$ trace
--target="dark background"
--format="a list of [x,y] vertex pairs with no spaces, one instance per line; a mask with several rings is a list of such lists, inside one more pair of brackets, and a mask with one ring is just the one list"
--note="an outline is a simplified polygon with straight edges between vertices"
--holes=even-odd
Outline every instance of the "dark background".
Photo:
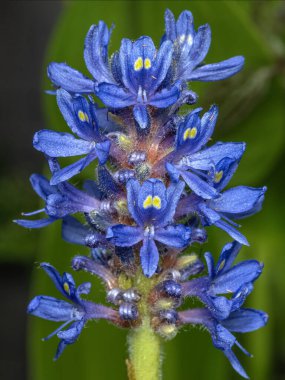
[[34,267],[33,262],[37,254],[36,249],[36,240],[40,237],[34,234],[25,238],[27,231],[23,231],[12,225],[12,221],[21,211],[36,208],[38,201],[29,186],[28,179],[32,172],[41,172],[43,167],[43,161],[32,147],[32,137],[36,130],[45,126],[45,122],[41,104],[42,94],[42,78],[44,74],[43,60],[50,35],[63,7],[62,3],[55,1],[7,1],[0,4],[1,51],[0,68],[1,82],[1,112],[0,116],[1,134],[0,164],[1,168],[1,215],[0,292],[1,302],[0,353],[0,378],[4,380],[23,380],[27,379],[26,329],[27,319],[25,311],[29,295],[31,274]]
[[[242,251],[242,258],[254,257],[265,263],[264,273],[249,300],[248,306],[265,309],[270,315],[270,323],[265,329],[248,335],[242,342],[255,356],[251,361],[238,352],[239,357],[253,380],[281,380],[285,379],[284,312],[285,261],[284,248],[284,190],[285,102],[284,92],[285,84],[285,7],[282,1],[88,1],[59,2],[55,1],[7,1],[1,3],[0,13],[1,41],[0,73],[1,77],[1,139],[0,160],[1,170],[0,289],[1,303],[0,346],[0,380],[38,380],[67,378],[87,380],[92,379],[106,380],[126,378],[124,363],[126,355],[125,333],[101,322],[85,330],[77,344],[67,349],[60,361],[54,365],[52,359],[56,346],[56,338],[46,343],[39,341],[55,328],[55,324],[26,317],[25,311],[29,298],[40,293],[56,295],[43,273],[36,269],[38,261],[49,261],[61,270],[68,268],[70,258],[78,249],[60,241],[59,226],[54,225],[42,231],[29,231],[13,225],[11,221],[23,211],[29,211],[38,208],[38,199],[29,186],[28,178],[32,172],[44,172],[45,165],[43,157],[31,147],[34,131],[45,128],[66,130],[53,98],[43,93],[50,87],[45,74],[47,63],[53,60],[66,62],[87,74],[82,58],[84,37],[90,25],[103,18],[109,25],[115,21],[111,50],[118,48],[120,39],[124,36],[136,38],[143,34],[151,35],[158,44],[163,28],[163,13],[167,6],[178,16],[184,8],[193,11],[196,27],[208,21],[212,27],[213,43],[206,62],[216,62],[242,53],[246,59],[246,66],[242,73],[232,79],[215,84],[192,84],[200,95],[199,103],[207,107],[215,101],[221,107],[215,140],[247,141],[247,151],[233,183],[257,186],[267,185],[269,189],[263,212],[243,223],[243,230],[252,246]],[[164,370],[166,379],[237,379],[223,355],[213,348],[209,335],[198,330],[188,329],[166,345]],[[228,238],[214,229],[210,234],[209,243],[204,250],[211,249],[216,257]],[[102,287],[97,283],[93,285],[95,297],[103,298]]]

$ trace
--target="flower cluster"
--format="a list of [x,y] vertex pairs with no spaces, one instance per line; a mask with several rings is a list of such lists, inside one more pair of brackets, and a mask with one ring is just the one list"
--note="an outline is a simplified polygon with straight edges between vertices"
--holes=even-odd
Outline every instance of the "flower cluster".
[[[215,64],[203,64],[210,45],[211,37],[210,26],[204,25],[195,30],[192,15],[189,11],[182,12],[177,21],[168,9],[165,14],[165,32],[157,49],[149,36],[143,36],[134,42],[124,38],[118,51],[108,58],[108,48],[111,32],[104,22],[92,26],[87,34],[84,49],[84,59],[92,78],[88,78],[64,63],[51,63],[48,68],[48,75],[55,88],[57,104],[72,134],[46,130],[38,131],[34,137],[34,147],[47,157],[51,173],[50,180],[38,174],[31,175],[31,185],[46,204],[43,209],[23,215],[46,214],[42,219],[20,219],[15,222],[27,228],[39,228],[62,219],[62,238],[71,243],[90,247],[90,256],[74,256],[71,267],[76,271],[82,270],[99,277],[106,287],[108,301],[113,307],[102,306],[81,298],[81,294],[89,294],[90,283],[81,284],[77,289],[71,275],[66,273],[62,276],[48,263],[40,265],[54,282],[56,287],[69,302],[46,296],[35,297],[28,306],[28,313],[46,319],[65,322],[50,337],[56,334],[60,340],[56,356],[60,355],[66,346],[76,341],[88,320],[103,318],[120,327],[137,328],[148,318],[150,328],[166,339],[172,338],[184,324],[201,324],[210,332],[215,347],[223,351],[236,371],[246,379],[246,374],[232,350],[234,344],[247,354],[231,332],[249,332],[265,325],[268,316],[261,311],[242,307],[262,269],[262,265],[257,260],[248,260],[232,265],[242,245],[249,245],[235,221],[255,213],[261,209],[266,189],[238,186],[224,190],[236,170],[245,150],[245,144],[232,142],[209,144],[218,116],[218,108],[214,104],[204,114],[201,108],[194,108],[187,114],[179,113],[180,107],[185,104],[192,105],[197,102],[197,95],[187,87],[190,81],[214,81],[228,78],[241,70],[244,60],[240,55]],[[223,248],[216,267],[211,253],[205,253],[208,275],[198,276],[205,269],[200,257],[187,251],[194,243],[203,244],[207,239],[206,227],[212,225],[224,230],[234,241]],[[66,182],[77,175],[97,159],[95,179],[85,181],[81,190]],[[185,297],[196,297],[205,307],[181,311],[180,307]],[[63,168],[57,159],[80,156],[79,160]],[[141,277],[149,281],[148,292],[142,285]],[[101,109],[94,101],[95,96],[106,105]],[[71,214],[80,215],[78,219]]]

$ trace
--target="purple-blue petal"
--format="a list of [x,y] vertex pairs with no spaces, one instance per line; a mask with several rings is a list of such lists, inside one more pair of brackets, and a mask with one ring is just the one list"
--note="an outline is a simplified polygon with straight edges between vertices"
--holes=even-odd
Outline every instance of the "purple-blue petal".
[[244,308],[231,313],[230,317],[223,321],[223,326],[229,330],[233,332],[239,332],[244,333],[253,331],[258,329],[266,325],[268,319],[268,315],[262,311],[248,308]]
[[256,280],[260,275],[262,271],[263,266],[259,262],[255,260],[246,260],[234,266],[228,270],[218,274],[212,281],[209,291],[213,294],[218,294],[233,293],[237,291],[241,288],[243,284],[250,283]]
[[144,224],[143,216],[140,213],[138,206],[138,197],[140,190],[140,185],[138,181],[134,179],[130,179],[127,183],[127,193],[128,209],[132,217],[140,227]]
[[[73,96],[63,89],[59,89],[57,92],[57,103],[60,110],[67,124],[73,132],[81,138],[85,140],[93,141],[98,138],[98,128],[97,121],[95,118],[96,111],[90,112],[93,107],[93,110],[95,106],[87,101],[84,97],[80,96]],[[79,117],[79,111],[85,116],[83,122]]]
[[122,108],[127,107],[136,103],[136,100],[133,94],[125,90],[121,87],[117,85],[113,84],[105,83],[100,83],[96,92],[96,94],[107,107],[114,108]]
[[55,187],[50,185],[49,181],[43,176],[39,174],[34,174],[30,176],[30,181],[34,191],[44,200],[46,200],[47,196],[51,194],[56,192],[56,188]]
[[148,129],[150,126],[151,121],[149,113],[146,106],[138,104],[134,106],[133,111],[134,118],[138,125],[140,129]]
[[227,216],[236,219],[246,217],[254,214],[260,210],[264,199],[264,195],[266,191],[266,187],[261,188],[257,188],[242,186],[238,186],[225,191],[220,198],[211,201],[211,207],[213,208],[218,212],[222,213]]
[[68,133],[57,132],[50,130],[41,130],[35,134],[33,142],[34,148],[52,157],[67,157],[85,154],[90,152],[94,144],[84,140],[77,139],[72,135]]
[[244,245],[249,246],[249,244],[245,236],[241,233],[238,230],[228,223],[222,220],[217,220],[219,221],[214,222],[215,226],[222,229],[226,232],[235,240]]
[[187,80],[192,81],[216,81],[225,79],[231,77],[237,73],[243,68],[244,64],[244,57],[240,56],[236,56],[218,63],[204,65],[193,70],[187,78]]
[[141,264],[143,272],[146,277],[152,277],[152,276],[156,271],[158,266],[159,260],[159,253],[155,243],[152,239],[148,238],[144,238],[143,244],[140,250],[140,254]]
[[49,78],[55,86],[61,87],[68,91],[72,93],[84,93],[86,94],[94,92],[94,81],[84,76],[83,74],[64,63],[58,63],[54,62],[49,64],[47,72]]
[[187,246],[190,242],[191,238],[191,230],[190,228],[180,224],[181,225],[172,225],[162,228],[157,228],[155,231],[154,239],[166,245],[167,246],[178,248],[182,248]]
[[128,247],[132,246],[136,244],[143,239],[143,232],[141,228],[139,227],[134,227],[121,224],[118,224],[113,226],[109,228],[105,237],[109,240],[115,245],[119,246]]
[[67,321],[72,319],[75,307],[71,303],[51,297],[47,296],[37,296],[28,304],[27,312],[32,315],[45,319],[53,321]]
[[71,164],[55,172],[51,178],[50,182],[52,185],[56,185],[60,183],[61,182],[66,181],[74,176],[78,174],[97,158],[97,154],[96,149],[92,149],[87,156],[82,158],[74,163]]
[[103,21],[99,21],[98,25],[92,25],[89,30],[87,34],[85,39],[84,54],[85,63],[89,71],[98,83],[105,82],[109,83],[113,83],[114,81],[113,77],[110,71],[108,64],[108,46],[111,33],[111,29],[109,32],[107,25]]
[[214,198],[218,196],[218,193],[216,189],[208,184],[208,183],[195,174],[190,171],[182,170],[180,170],[181,175],[186,183],[192,191],[196,193],[196,194],[204,199],[209,199]]
[[158,91],[149,98],[148,104],[158,108],[164,108],[168,107],[172,105],[178,100],[181,93],[181,89],[180,82],[177,82],[169,88],[164,88],[160,91]]
[[47,218],[40,219],[38,220],[28,220],[20,219],[14,220],[15,223],[25,228],[33,229],[36,228],[41,228],[49,225],[59,219],[55,218],[56,217],[49,217]]

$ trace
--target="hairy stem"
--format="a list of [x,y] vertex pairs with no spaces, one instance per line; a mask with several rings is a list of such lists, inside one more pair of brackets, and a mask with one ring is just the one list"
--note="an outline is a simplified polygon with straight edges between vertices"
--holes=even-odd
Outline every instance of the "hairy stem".
[[151,325],[148,304],[148,299],[149,293],[156,281],[145,277],[140,272],[136,279],[136,283],[141,295],[141,299],[138,306],[142,317],[142,324],[137,328],[131,331],[128,338],[129,348],[128,375],[130,380],[156,380],[161,379],[161,366],[162,362],[161,349],[161,339],[154,331]]
[[129,374],[129,380],[156,380],[161,379],[161,352],[160,354],[161,346],[160,339],[154,332],[149,324],[149,321],[146,317],[145,319],[140,327],[130,333],[129,340],[130,359]]

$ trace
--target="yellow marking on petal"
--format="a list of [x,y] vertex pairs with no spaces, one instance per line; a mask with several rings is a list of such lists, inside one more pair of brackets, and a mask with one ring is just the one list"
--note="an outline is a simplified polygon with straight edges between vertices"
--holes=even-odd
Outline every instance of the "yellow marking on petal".
[[223,269],[225,265],[225,261],[226,263],[225,259],[223,260],[222,260],[221,264],[220,264],[218,269],[219,271]]
[[80,120],[80,121],[85,122],[86,120],[86,115],[88,120],[88,116],[85,114],[87,113],[85,113],[81,110],[78,111],[78,116]]
[[150,69],[152,65],[151,62],[152,61],[148,58],[145,58],[144,63],[144,68],[146,69]]
[[70,294],[70,288],[68,283],[66,281],[63,285],[63,287],[66,293]]
[[215,183],[219,183],[221,180],[223,176],[223,172],[222,170],[220,171],[215,173],[214,181]]
[[184,133],[183,136],[183,140],[186,141],[188,139],[192,139],[196,137],[197,133],[197,128],[193,127],[195,128],[187,128]]
[[161,207],[161,201],[160,197],[156,196],[154,196],[152,202],[153,206],[157,209],[160,209]]
[[151,195],[148,195],[144,202],[143,203],[143,208],[145,209],[151,207],[152,207],[153,203],[153,199]]
[[140,71],[143,67],[143,61],[142,57],[138,57],[134,64],[134,70],[136,71]]

